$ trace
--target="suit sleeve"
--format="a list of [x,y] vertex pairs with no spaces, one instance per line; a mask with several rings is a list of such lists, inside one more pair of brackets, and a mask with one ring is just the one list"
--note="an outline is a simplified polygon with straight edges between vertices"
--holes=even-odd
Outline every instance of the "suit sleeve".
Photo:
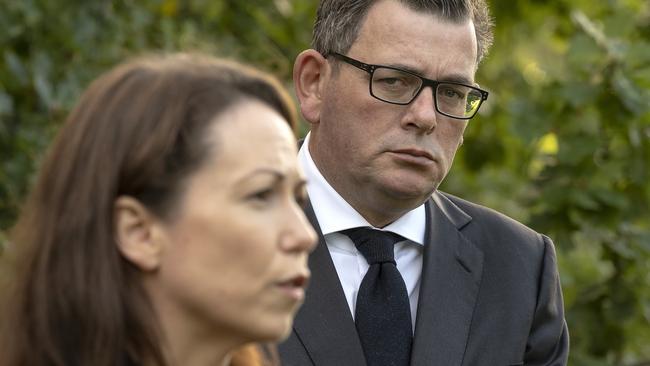
[[530,333],[528,338],[525,356],[525,366],[563,366],[567,364],[569,348],[569,339],[568,328],[565,320],[562,295],[554,246],[551,240],[547,236],[542,236],[544,247],[544,253],[539,280],[537,303]]

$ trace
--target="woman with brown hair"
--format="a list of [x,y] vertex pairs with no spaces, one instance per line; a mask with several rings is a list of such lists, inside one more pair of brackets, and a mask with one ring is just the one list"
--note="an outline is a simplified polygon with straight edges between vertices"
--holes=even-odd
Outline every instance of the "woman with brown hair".
[[229,365],[258,365],[277,362],[273,349],[249,345],[254,342],[275,342],[289,335],[294,314],[303,299],[308,276],[307,256],[316,238],[300,207],[306,185],[297,165],[295,140],[291,128],[295,122],[294,108],[283,89],[274,80],[252,69],[202,56],[174,55],[141,59],[118,66],[92,83],[68,118],[50,150],[31,195],[12,236],[7,253],[8,285],[0,290],[3,297],[0,322],[0,366]]

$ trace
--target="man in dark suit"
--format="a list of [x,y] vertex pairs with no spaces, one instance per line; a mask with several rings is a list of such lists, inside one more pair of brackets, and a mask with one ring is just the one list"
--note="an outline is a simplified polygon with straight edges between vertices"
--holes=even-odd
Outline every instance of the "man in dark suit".
[[550,239],[499,213],[436,190],[449,170],[469,119],[473,117],[489,94],[477,86],[474,79],[477,66],[491,44],[492,26],[485,0],[322,0],[318,10],[312,49],[301,52],[294,65],[294,83],[302,114],[312,127],[298,155],[307,176],[310,204],[305,210],[320,233],[320,243],[309,259],[313,278],[304,303],[295,320],[293,334],[279,347],[283,365],[343,366],[348,365],[486,366],[503,365],[566,365],[568,353],[568,338],[554,248]]

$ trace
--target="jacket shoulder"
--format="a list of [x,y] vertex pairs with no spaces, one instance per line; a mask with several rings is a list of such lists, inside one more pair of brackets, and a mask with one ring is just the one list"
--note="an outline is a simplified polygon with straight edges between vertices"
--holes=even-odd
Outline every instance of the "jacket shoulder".
[[445,212],[462,212],[470,218],[460,231],[485,251],[508,252],[531,257],[539,258],[543,256],[546,246],[552,243],[550,239],[521,223],[495,210],[466,200],[444,192],[437,192],[437,196],[434,200]]
[[470,224],[479,225],[496,225],[495,228],[504,229],[508,229],[524,235],[529,235],[536,236],[541,235],[532,229],[512,218],[491,208],[466,200],[448,193],[439,191],[437,192],[440,199],[436,200],[438,204],[443,206],[452,205],[456,209],[460,210],[472,218]]

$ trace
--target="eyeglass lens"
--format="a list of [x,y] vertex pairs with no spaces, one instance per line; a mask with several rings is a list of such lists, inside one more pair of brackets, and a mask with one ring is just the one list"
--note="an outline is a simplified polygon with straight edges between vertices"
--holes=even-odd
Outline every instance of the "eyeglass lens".
[[[374,70],[371,82],[371,92],[375,97],[390,103],[407,104],[413,100],[422,86],[423,80],[415,75],[389,68],[379,67]],[[437,108],[440,112],[454,117],[465,118],[473,116],[480,105],[482,100],[482,96],[479,90],[467,86],[445,82],[437,84],[435,99]]]

